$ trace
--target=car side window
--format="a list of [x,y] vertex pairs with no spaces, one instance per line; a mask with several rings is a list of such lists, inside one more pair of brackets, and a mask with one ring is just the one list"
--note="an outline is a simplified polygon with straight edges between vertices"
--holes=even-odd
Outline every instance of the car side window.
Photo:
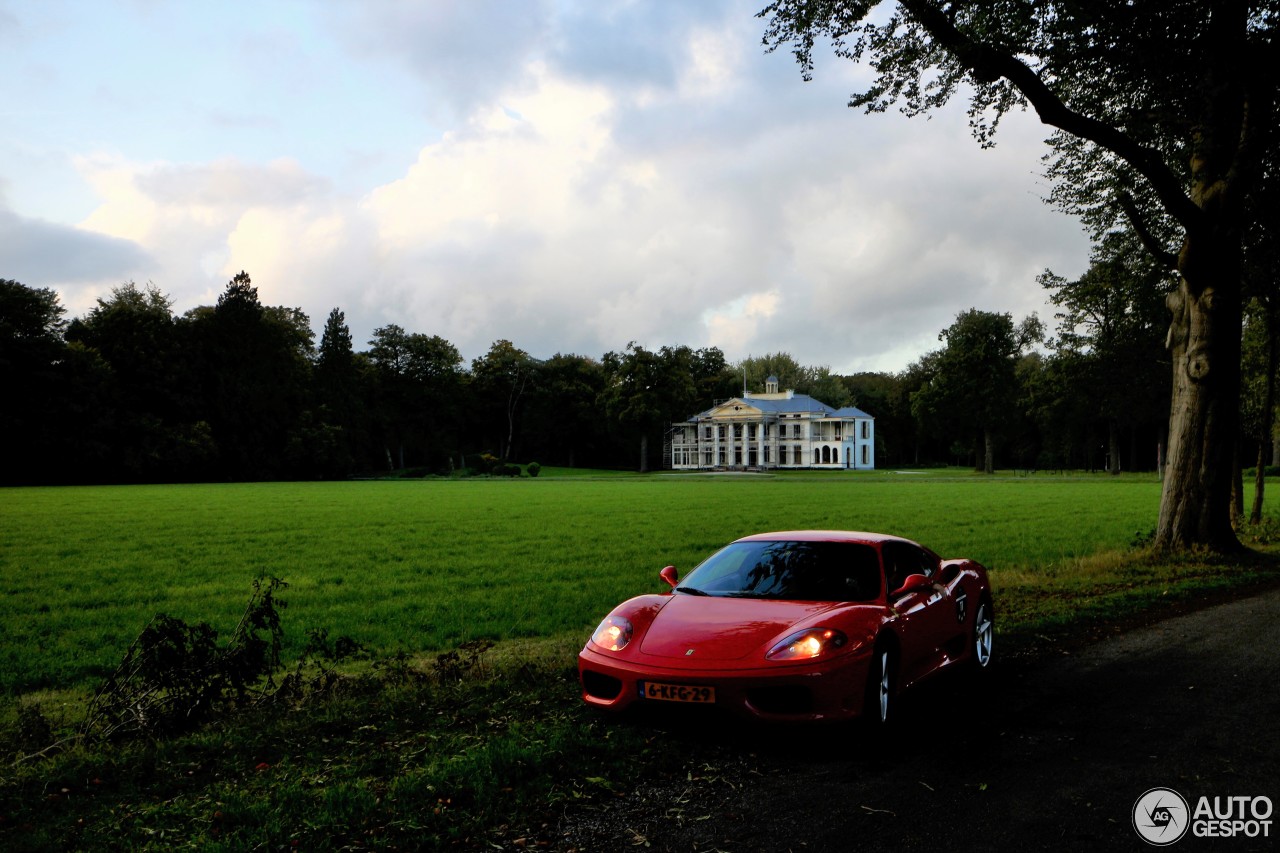
[[885,543],[882,547],[882,551],[886,580],[886,592],[890,594],[900,587],[907,573],[900,557],[896,543]]
[[932,556],[924,550],[915,546],[904,546],[904,548],[910,555],[913,567],[910,573],[916,573],[923,574],[931,579],[933,579],[938,567],[936,562]]
[[932,579],[936,573],[937,565],[931,555],[915,546],[899,542],[888,542],[883,545],[882,552],[885,564],[887,591],[891,593],[901,587],[907,576],[914,574],[922,574]]

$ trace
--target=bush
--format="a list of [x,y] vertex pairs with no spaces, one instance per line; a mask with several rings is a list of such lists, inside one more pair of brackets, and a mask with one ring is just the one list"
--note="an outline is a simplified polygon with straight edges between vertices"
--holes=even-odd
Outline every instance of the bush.
[[496,457],[489,453],[480,453],[466,456],[466,466],[474,475],[479,475],[496,473],[495,468],[501,463]]
[[22,702],[18,709],[15,743],[5,752],[15,752],[19,755],[38,754],[54,741],[53,727],[38,703],[30,703]]
[[441,681],[460,681],[468,674],[479,675],[481,671],[480,666],[480,658],[487,651],[493,648],[495,644],[488,640],[477,640],[463,643],[455,650],[437,655],[434,667],[437,678]]
[[540,464],[535,461],[529,463],[526,467],[526,471],[529,476],[536,478],[539,474],[541,470]]
[[516,477],[521,476],[522,472],[520,466],[506,463],[500,463],[493,468],[492,472],[495,476]]
[[254,690],[278,668],[283,634],[279,610],[286,604],[274,594],[288,585],[278,578],[265,577],[254,580],[253,592],[242,619],[225,645],[219,646],[217,631],[203,621],[195,625],[158,613],[129,648],[117,670],[99,687],[91,702],[81,731],[87,738],[107,740],[119,735],[142,734],[154,736],[191,730],[223,708],[248,702]]

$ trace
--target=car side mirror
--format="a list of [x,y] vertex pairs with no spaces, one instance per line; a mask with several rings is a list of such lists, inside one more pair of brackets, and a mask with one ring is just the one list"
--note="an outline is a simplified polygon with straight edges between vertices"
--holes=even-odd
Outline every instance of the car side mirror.
[[669,564],[660,571],[660,577],[673,589],[678,585],[678,576],[676,568]]
[[928,587],[932,586],[932,582],[925,574],[911,574],[906,577],[900,587],[891,593],[891,597],[896,597]]

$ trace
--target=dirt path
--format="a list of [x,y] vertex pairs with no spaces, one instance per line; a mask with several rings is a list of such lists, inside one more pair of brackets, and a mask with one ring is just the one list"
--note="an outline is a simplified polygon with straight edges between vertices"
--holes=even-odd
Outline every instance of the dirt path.
[[[941,682],[909,697],[892,733],[874,743],[867,735],[827,729],[796,734],[755,728],[670,733],[670,748],[678,749],[687,737],[724,738],[726,762],[682,782],[644,785],[609,809],[565,815],[564,845],[582,850],[635,849],[763,851],[990,850],[1150,850],[1131,825],[1134,803],[1151,787],[1173,788],[1195,808],[1200,797],[1264,796],[1277,805],[1280,796],[1280,589],[1182,616],[1032,664],[1007,662],[992,673],[985,691],[960,678]],[[1280,814],[1274,814],[1266,837],[1202,838],[1188,832],[1170,850],[1280,850]]]

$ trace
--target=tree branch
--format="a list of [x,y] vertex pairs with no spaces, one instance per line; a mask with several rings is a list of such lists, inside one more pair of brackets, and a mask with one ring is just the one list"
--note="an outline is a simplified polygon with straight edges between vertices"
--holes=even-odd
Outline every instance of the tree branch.
[[1125,192],[1118,194],[1118,202],[1126,215],[1135,233],[1144,247],[1161,265],[1175,272],[1178,268],[1178,259],[1177,254],[1170,251],[1159,241],[1151,231],[1131,195]]
[[1203,227],[1204,214],[1187,195],[1180,180],[1166,165],[1158,152],[1140,145],[1119,130],[1104,122],[1071,110],[1045,83],[1036,72],[1012,54],[983,43],[975,42],[957,28],[942,10],[928,0],[899,0],[901,7],[942,46],[954,55],[978,80],[989,81],[1004,78],[1028,99],[1042,122],[1105,148],[1123,159],[1149,181],[1164,207],[1188,232],[1199,231]]

